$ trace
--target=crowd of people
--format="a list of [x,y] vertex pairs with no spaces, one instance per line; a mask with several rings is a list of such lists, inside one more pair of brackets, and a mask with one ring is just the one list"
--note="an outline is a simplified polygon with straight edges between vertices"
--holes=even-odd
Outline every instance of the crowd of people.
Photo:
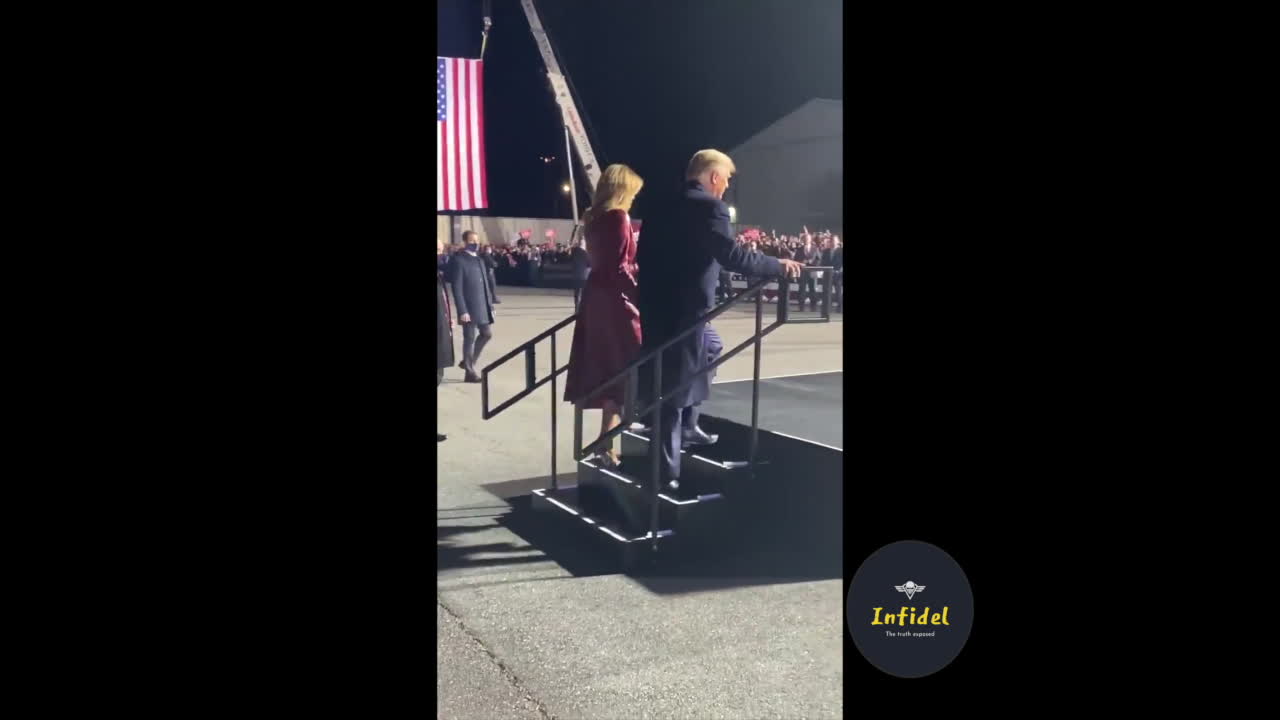
[[[811,232],[805,226],[799,235],[778,234],[775,229],[766,233],[755,228],[738,234],[736,240],[738,245],[751,252],[757,252],[770,257],[796,261],[805,266],[832,267],[832,311],[843,313],[843,302],[844,250],[839,237],[828,230]],[[799,291],[795,299],[800,309],[817,309],[820,299],[819,278],[808,272],[799,281]],[[717,290],[717,298],[722,301],[732,294],[732,274],[722,269]],[[776,302],[778,294],[776,290],[766,289],[764,293],[766,302]]]
[[[496,246],[488,244],[479,246],[478,255],[483,263],[493,271],[495,283],[501,285],[531,287],[540,285],[542,269],[551,266],[572,267],[577,261],[572,247],[555,243],[531,244],[526,238],[517,238],[512,245]],[[445,270],[452,256],[464,251],[460,245],[439,260],[441,270]]]
[[[526,237],[518,237],[512,245],[496,246],[487,244],[478,246],[477,256],[492,274],[491,280],[496,285],[533,287],[539,285],[541,269],[547,266],[562,266],[573,271],[575,291],[581,290],[588,271],[585,251],[578,242],[572,247],[559,243],[532,244]],[[834,267],[832,282],[832,311],[843,313],[843,268],[844,250],[839,236],[828,230],[810,231],[804,227],[798,235],[779,234],[776,230],[764,231],[752,229],[737,234],[736,242],[746,250],[781,259],[795,260],[807,266]],[[820,293],[818,279],[809,274],[802,278],[800,290],[795,299],[800,309],[817,307]],[[716,298],[722,302],[732,294],[732,274],[722,270]],[[460,246],[439,257],[440,268],[448,279],[449,258],[465,250]],[[778,291],[770,289],[764,292],[766,302],[776,302]]]

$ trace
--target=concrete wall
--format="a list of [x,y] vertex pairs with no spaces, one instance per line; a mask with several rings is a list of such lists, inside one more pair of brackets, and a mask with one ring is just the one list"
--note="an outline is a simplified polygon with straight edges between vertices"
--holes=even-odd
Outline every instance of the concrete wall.
[[762,147],[742,147],[732,154],[738,170],[725,200],[736,207],[738,222],[789,233],[797,232],[805,225],[811,230],[827,228],[843,235],[843,136],[833,136]]
[[573,221],[568,219],[490,217],[458,215],[454,216],[438,215],[437,234],[448,242],[460,243],[462,233],[470,229],[479,233],[481,244],[492,244],[496,246],[514,245],[522,230],[531,230],[530,243],[539,244],[550,240],[544,235],[549,228],[556,231],[554,242],[568,244],[574,225]]
[[437,238],[446,246],[451,245],[451,228],[450,217],[445,215],[437,215]]

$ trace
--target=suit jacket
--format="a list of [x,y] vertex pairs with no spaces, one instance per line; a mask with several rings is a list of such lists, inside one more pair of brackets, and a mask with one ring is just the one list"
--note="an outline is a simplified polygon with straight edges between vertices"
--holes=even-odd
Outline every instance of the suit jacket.
[[438,358],[437,367],[442,368],[452,367],[454,360],[454,354],[452,338],[452,321],[449,315],[450,309],[444,274],[438,270],[436,295],[437,309],[437,354]]
[[481,325],[494,324],[493,301],[495,294],[487,264],[478,256],[474,257],[463,251],[454,255],[450,263],[452,271],[451,286],[459,322],[464,314],[470,314],[472,322]]
[[590,268],[589,255],[585,248],[579,247],[574,247],[571,253],[573,286],[580,289],[585,283],[589,273]]
[[820,247],[814,244],[807,252],[802,245],[796,252],[796,259],[806,265],[818,265],[820,262],[822,251]]
[[837,271],[843,271],[844,248],[843,246],[835,249],[832,253],[830,263],[833,268]]
[[[639,244],[637,256],[639,304],[645,353],[671,339],[716,304],[715,295],[721,269],[757,277],[782,275],[782,267],[779,261],[736,244],[730,225],[727,205],[709,193],[696,181],[688,181],[678,196],[666,207],[646,216],[643,242]],[[663,392],[668,393],[709,364],[701,326],[663,352]],[[709,397],[711,376],[704,375],[689,387],[671,396],[671,402],[678,407],[688,407]],[[641,373],[641,387],[651,396],[652,366],[647,366]]]

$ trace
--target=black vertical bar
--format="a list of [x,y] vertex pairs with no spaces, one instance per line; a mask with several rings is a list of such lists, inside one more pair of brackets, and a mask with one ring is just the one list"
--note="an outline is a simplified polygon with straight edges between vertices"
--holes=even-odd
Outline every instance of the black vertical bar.
[[664,397],[662,385],[662,349],[655,355],[654,380],[654,394],[658,400],[654,406],[650,429],[651,494],[651,527],[652,551],[657,552],[657,537],[659,516],[660,458],[662,434],[661,410]]
[[575,403],[574,412],[574,461],[581,460],[583,456],[582,447],[582,409],[580,404]]
[[639,368],[635,367],[628,373],[627,411],[624,415],[624,419],[629,423],[639,421],[640,418],[638,413],[639,403]]
[[823,319],[829,321],[831,316],[832,287],[834,280],[834,270],[830,269],[823,272],[825,283],[823,289],[823,294],[822,315]]
[[551,345],[551,467],[552,489],[553,493],[558,490],[558,481],[556,449],[558,433],[557,420],[557,382],[555,370],[557,357],[555,332],[550,335]]
[[758,431],[759,388],[762,352],[762,319],[763,315],[762,298],[762,290],[757,290],[755,301],[756,319],[754,341],[754,352],[752,398],[752,417],[748,461],[750,466],[754,466],[757,451]]
[[482,396],[482,419],[487,420],[490,418],[489,407],[489,390],[488,379],[489,373],[487,368],[482,371],[482,386],[481,390]]
[[529,345],[525,352],[526,364],[526,390],[532,389],[536,383],[535,349],[536,345]]
[[779,321],[784,323],[788,321],[789,317],[790,287],[790,279],[785,277],[779,281],[778,316]]

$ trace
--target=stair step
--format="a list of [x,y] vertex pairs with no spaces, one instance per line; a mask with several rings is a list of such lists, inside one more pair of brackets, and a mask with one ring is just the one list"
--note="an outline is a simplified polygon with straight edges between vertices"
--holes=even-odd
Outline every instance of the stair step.
[[[719,464],[734,462],[746,462],[749,451],[749,438],[737,427],[729,427],[722,430],[705,421],[700,423],[707,432],[720,435],[718,441],[712,445],[691,446],[683,449],[682,453],[686,455],[692,454]],[[623,432],[624,442],[624,455],[626,455],[626,438],[629,434],[633,440],[638,439],[646,444],[640,454],[647,453],[648,431],[634,432],[629,430]]]
[[[715,445],[690,447],[682,450],[681,471],[683,486],[679,492],[680,498],[690,498],[695,493],[713,494],[730,492],[733,488],[749,481],[751,472],[745,461],[746,453],[720,447],[723,437]],[[625,431],[623,435],[622,446],[623,464],[629,476],[643,478],[647,484],[649,476],[649,439],[643,435]]]
[[[653,544],[650,532],[632,533],[613,519],[603,515],[589,515],[580,502],[580,488],[575,485],[562,485],[557,490],[537,489],[532,491],[531,504],[533,510],[563,515],[584,534],[600,543],[605,552],[613,556],[618,564],[625,569],[639,568],[651,559]],[[671,552],[676,550],[676,534],[674,529],[667,528],[658,530],[657,537],[660,552]]]
[[[588,512],[602,516],[615,518],[618,525],[633,534],[643,534],[651,527],[652,491],[646,479],[624,469],[603,469],[592,458],[579,461],[578,484],[581,507]],[[723,495],[719,493],[706,493],[686,498],[664,489],[658,496],[659,527],[678,529],[682,535],[697,535],[700,528],[705,529],[720,521],[723,514]]]

